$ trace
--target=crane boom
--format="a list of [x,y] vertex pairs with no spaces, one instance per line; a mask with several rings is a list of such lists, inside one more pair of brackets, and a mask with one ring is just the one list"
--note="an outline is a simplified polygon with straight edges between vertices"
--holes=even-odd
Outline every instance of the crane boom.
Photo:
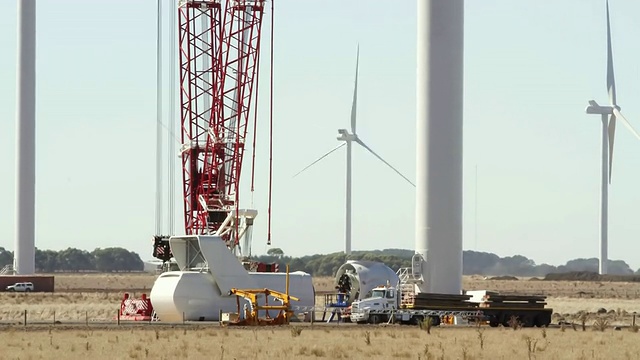
[[[221,35],[221,7],[219,1],[187,1],[181,3],[178,8],[180,81],[180,104],[182,143],[181,153],[183,178],[184,223],[186,235],[205,234],[206,218],[202,216],[202,212],[198,197],[200,191],[208,185],[202,175],[207,153],[213,151],[209,141],[209,130],[214,122],[211,115],[216,113],[210,109],[217,103],[216,99],[220,60],[218,43]],[[204,107],[208,104],[209,108]]]
[[[261,31],[265,0],[226,0],[223,8],[221,0],[183,0],[178,3],[178,27],[180,78],[180,116],[182,143],[180,154],[182,161],[185,234],[189,235],[212,234],[221,236],[231,250],[241,255],[247,256],[253,220],[257,214],[255,210],[239,208],[239,185],[250,113],[256,111],[255,85],[257,81]],[[166,261],[172,257],[167,239],[155,237],[154,256]],[[239,241],[244,235],[245,243],[241,247]]]

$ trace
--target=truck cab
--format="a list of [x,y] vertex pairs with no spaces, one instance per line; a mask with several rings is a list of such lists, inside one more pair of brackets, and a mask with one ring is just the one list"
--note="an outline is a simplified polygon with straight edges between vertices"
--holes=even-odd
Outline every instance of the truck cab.
[[431,318],[431,325],[438,326],[441,322],[440,316],[434,315],[427,315],[421,312],[420,309],[414,309],[412,305],[403,303],[403,299],[412,303],[414,298],[407,299],[407,294],[402,291],[399,292],[395,287],[388,286],[379,286],[371,290],[364,299],[355,301],[352,303],[350,319],[357,323],[362,324],[366,323],[375,324],[386,322],[391,318],[400,323],[418,325],[427,317]]
[[382,302],[394,307],[396,306],[396,302],[395,287],[380,286],[373,289],[366,295],[364,300],[370,299],[371,300],[376,299],[380,299]]
[[398,306],[398,301],[396,289],[390,286],[378,286],[371,290],[363,299],[354,301],[351,308],[351,319],[358,323],[364,323],[368,322],[376,324],[388,320],[388,316],[393,310],[397,310]]

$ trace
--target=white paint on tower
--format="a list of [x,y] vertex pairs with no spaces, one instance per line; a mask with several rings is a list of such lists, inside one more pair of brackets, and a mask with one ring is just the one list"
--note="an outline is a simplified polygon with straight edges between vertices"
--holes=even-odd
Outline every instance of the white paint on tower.
[[14,263],[16,274],[27,275],[35,273],[35,84],[36,80],[35,65],[36,43],[36,0],[19,0],[17,4],[18,13],[17,30],[17,120],[17,148],[16,159],[17,163],[16,176],[16,231],[14,255]]
[[464,0],[417,0],[417,71],[416,168],[416,252],[426,260],[422,267],[422,272],[425,282],[419,286],[421,292],[459,294],[461,290],[462,274],[462,223],[463,109],[463,50]]

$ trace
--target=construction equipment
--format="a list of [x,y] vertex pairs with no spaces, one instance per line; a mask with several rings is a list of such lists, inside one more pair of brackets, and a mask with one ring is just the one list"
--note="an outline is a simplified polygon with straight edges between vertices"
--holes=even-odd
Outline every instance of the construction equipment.
[[[239,257],[249,257],[253,223],[258,211],[254,209],[239,209],[240,177],[246,144],[249,125],[253,127],[252,151],[255,151],[257,114],[257,84],[259,66],[262,22],[266,0],[179,0],[177,6],[171,5],[171,14],[177,13],[177,24],[171,24],[173,30],[177,27],[179,44],[177,49],[171,49],[172,57],[178,49],[179,58],[179,90],[181,141],[180,157],[182,161],[184,218],[184,230],[187,235],[219,235],[226,243],[228,248]],[[173,256],[169,243],[169,236],[156,234],[153,239],[153,256],[164,261],[169,261]],[[271,167],[270,163],[267,244],[270,246]],[[254,188],[254,160],[251,164],[251,192]],[[272,143],[270,130],[268,142]],[[273,35],[273,15],[271,29]],[[269,120],[272,125],[272,115]]]
[[[240,319],[227,323],[230,325],[246,325],[250,326],[269,325],[279,325],[288,324],[293,315],[293,311],[290,308],[290,300],[299,301],[298,297],[289,296],[289,270],[287,264],[286,277],[286,292],[284,293],[268,289],[238,289],[232,288],[229,293],[236,296],[238,315],[241,310],[240,301],[240,296],[250,302],[250,309],[245,304],[244,311],[244,319]],[[269,305],[269,296],[273,297],[275,301],[281,301],[283,305]],[[264,294],[265,301],[265,305],[258,305],[258,297]],[[270,317],[269,310],[277,310],[278,314],[273,318]],[[266,316],[263,318],[259,318],[259,311],[266,311]]]
[[[228,325],[247,325],[251,326],[258,325],[277,325],[288,324],[294,312],[290,308],[290,300],[296,301],[300,299],[269,289],[232,289],[230,293],[237,296],[238,313],[240,313],[240,296],[250,301],[250,310],[247,306],[244,309],[245,318],[237,321],[231,321]],[[269,295],[278,300],[282,301],[282,305],[269,305],[268,300]],[[265,295],[265,305],[258,305],[258,295]],[[269,314],[269,310],[278,310],[278,314],[272,319]],[[266,310],[266,318],[260,318],[257,313],[262,310]]]
[[170,243],[177,269],[160,274],[154,283],[150,294],[154,308],[160,320],[169,322],[182,321],[220,321],[220,313],[230,313],[236,310],[236,296],[229,293],[231,289],[269,289],[292,295],[300,299],[295,308],[307,308],[315,306],[315,294],[312,277],[306,273],[298,271],[287,274],[283,271],[279,272],[249,272],[228,248],[225,241],[220,236],[202,235],[191,235],[189,236],[171,236]]
[[544,296],[504,295],[484,290],[468,291],[464,294],[455,295],[451,294],[425,293],[415,291],[414,281],[408,276],[410,268],[401,268],[398,272],[400,280],[397,287],[386,285],[377,286],[362,300],[357,300],[352,303],[350,316],[351,320],[360,323],[374,323],[386,322],[391,320],[406,323],[418,324],[427,319],[431,319],[431,324],[436,326],[442,323],[459,323],[458,319],[462,322],[466,319],[467,323],[481,321],[487,322],[492,327],[500,325],[509,326],[514,317],[523,327],[548,326],[551,321],[552,309],[544,307]]
[[125,293],[123,299],[121,303],[120,309],[118,317],[119,320],[140,321],[150,321],[152,317],[153,311],[153,307],[150,300],[146,295],[147,294],[142,294],[140,299],[131,298],[128,293]]

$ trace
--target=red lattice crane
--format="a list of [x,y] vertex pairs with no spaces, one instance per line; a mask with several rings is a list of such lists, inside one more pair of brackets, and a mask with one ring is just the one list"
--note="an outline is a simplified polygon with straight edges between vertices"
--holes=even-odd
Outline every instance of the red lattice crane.
[[[248,126],[252,116],[254,129],[256,121],[257,85],[262,22],[266,0],[226,0],[224,6],[221,0],[179,1],[178,12],[178,32],[180,75],[179,80],[180,91],[181,153],[183,175],[184,217],[186,235],[216,234],[222,236],[231,250],[241,254],[240,238],[250,241],[250,230],[258,211],[239,208],[239,186]],[[166,237],[155,236],[154,256],[165,261],[172,257]]]

